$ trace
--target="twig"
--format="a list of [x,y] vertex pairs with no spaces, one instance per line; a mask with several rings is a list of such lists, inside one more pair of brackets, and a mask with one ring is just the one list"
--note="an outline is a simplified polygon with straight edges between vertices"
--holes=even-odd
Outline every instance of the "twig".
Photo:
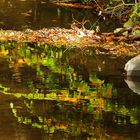
[[113,7],[111,7],[104,9],[104,11],[102,12],[107,13],[112,13],[111,16],[113,16],[116,10],[117,12],[119,9],[123,9],[125,7],[134,6],[134,4],[127,4],[122,0],[121,0],[122,2],[122,3]]
[[94,0],[94,1],[99,8],[99,9],[103,11],[103,8],[98,4],[96,0]]

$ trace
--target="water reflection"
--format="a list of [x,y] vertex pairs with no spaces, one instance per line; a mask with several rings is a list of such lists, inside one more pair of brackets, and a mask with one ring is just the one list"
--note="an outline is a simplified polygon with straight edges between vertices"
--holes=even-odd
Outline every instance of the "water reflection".
[[140,94],[140,77],[127,77],[127,79],[125,81],[130,89],[134,92]]
[[[56,139],[60,140],[65,139],[102,139],[135,139],[139,138],[140,113],[140,97],[136,94],[134,94],[130,91],[125,83],[121,74],[121,70],[124,66],[125,62],[121,58],[115,59],[105,56],[96,55],[96,53],[92,48],[88,48],[83,51],[78,48],[73,48],[67,49],[63,46],[55,47],[46,45],[26,43],[9,42],[0,44],[0,88],[1,94],[0,99],[2,100],[0,106],[0,111],[5,113],[6,117],[3,114],[0,121],[2,123],[0,126],[2,136],[11,139],[11,137],[17,138],[30,139]],[[4,136],[4,132],[10,132],[10,137]]]
[[[93,10],[88,10],[74,9],[58,7],[51,3],[46,0],[30,0],[26,1],[14,0],[15,1],[7,0],[4,1],[0,1],[0,28],[5,29],[16,29],[21,30],[29,28],[36,29],[40,29],[46,27],[61,27],[70,28],[71,23],[74,19],[80,21],[80,23],[83,19],[86,20],[90,20],[91,23],[86,25],[88,28],[93,27],[99,25],[101,29],[101,31],[110,31],[114,29],[119,26],[120,26],[119,22],[113,22],[117,20],[118,19],[111,19],[110,17],[106,17],[107,19],[105,22],[101,17],[99,21],[99,18],[97,15],[93,13]],[[99,22],[96,21],[98,20]]]

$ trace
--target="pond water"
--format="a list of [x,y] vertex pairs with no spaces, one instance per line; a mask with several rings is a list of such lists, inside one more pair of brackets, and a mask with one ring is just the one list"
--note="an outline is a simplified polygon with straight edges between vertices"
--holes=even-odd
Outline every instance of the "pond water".
[[[91,48],[79,49],[81,48],[73,48],[57,47],[39,44],[10,42],[4,43],[0,42],[0,139],[3,140],[57,140],[93,140],[97,139],[106,140],[133,140],[140,139],[140,95],[132,91],[139,92],[139,81],[130,79],[125,80],[123,73],[124,65],[129,60],[122,58],[116,58],[106,55],[97,55],[95,50]],[[105,22],[101,16],[100,18],[92,11],[88,10],[74,9],[59,7],[46,1],[32,0],[0,0],[0,28],[5,29],[23,30],[28,28],[35,29],[47,28],[56,26],[61,27],[70,28],[71,22],[75,19],[79,21],[90,19],[92,27],[99,25],[102,31],[111,31],[120,25],[116,19],[110,19],[109,16]]]
[[6,43],[1,43],[0,48],[0,92],[0,133],[1,139],[12,140],[24,139],[27,140],[56,140],[54,139],[63,140],[61,139],[70,140],[91,140],[95,139],[110,140],[131,140],[140,139],[140,96],[129,89],[124,79],[123,73],[122,71],[127,60],[123,58],[114,58],[110,56],[100,55],[96,55],[96,52],[91,48],[87,48],[83,50],[76,48],[54,47],[46,45],[27,43],[22,44],[14,42],[10,42]]
[[103,19],[103,16],[98,17],[97,13],[96,15],[93,9],[91,10],[86,10],[78,8],[79,9],[73,9],[61,7],[59,7],[54,4],[53,4],[46,0],[1,0],[0,3],[0,28],[5,29],[10,29],[23,30],[28,28],[35,29],[39,29],[47,27],[47,28],[52,27],[61,27],[70,28],[70,24],[75,20],[82,22],[90,20],[90,22],[88,22],[84,25],[88,28],[95,28],[96,26],[100,26],[100,29],[103,33],[104,31],[106,32],[111,31],[117,27],[120,27],[121,25],[120,21],[116,19],[111,18],[110,15],[108,18],[106,15],[106,20]]

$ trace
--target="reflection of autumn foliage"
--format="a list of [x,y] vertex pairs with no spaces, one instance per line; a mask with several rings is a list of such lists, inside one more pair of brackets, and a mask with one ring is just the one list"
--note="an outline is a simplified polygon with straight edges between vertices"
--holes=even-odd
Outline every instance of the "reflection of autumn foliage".
[[[120,126],[125,124],[129,117],[129,124],[139,124],[138,116],[137,111],[138,107],[130,108],[121,104],[119,106],[117,101],[114,100],[117,98],[117,91],[112,83],[107,83],[103,80],[99,79],[96,73],[91,70],[87,73],[86,69],[81,70],[81,66],[85,65],[88,61],[87,57],[83,57],[79,62],[78,58],[78,63],[74,64],[71,61],[72,58],[78,56],[79,48],[75,54],[75,49],[67,50],[67,48],[59,46],[60,47],[53,47],[45,44],[27,43],[20,44],[20,45],[16,42],[9,42],[9,44],[5,43],[1,47],[1,51],[4,45],[6,49],[2,52],[7,52],[0,57],[7,58],[8,66],[17,73],[20,73],[19,77],[20,79],[19,83],[27,86],[28,91],[15,89],[13,93],[11,87],[6,88],[1,83],[0,88],[2,93],[7,95],[14,96],[24,101],[20,104],[21,108],[17,107],[16,103],[11,103],[12,114],[16,117],[19,123],[27,124],[37,128],[42,129],[47,133],[53,134],[57,131],[62,131],[69,134],[73,136],[82,136],[84,133],[87,139],[89,136],[94,138],[95,132],[98,137],[105,136],[105,129],[99,126],[107,120],[114,125]],[[29,70],[34,69],[34,73],[32,76],[32,72],[29,72],[28,80],[22,78],[22,74],[23,76],[22,70],[24,70],[26,65],[29,69]],[[92,57],[94,54],[90,49],[85,51],[85,55]],[[16,74],[11,76],[17,76]],[[112,115],[107,115],[110,113]],[[100,132],[102,129],[102,133]]]

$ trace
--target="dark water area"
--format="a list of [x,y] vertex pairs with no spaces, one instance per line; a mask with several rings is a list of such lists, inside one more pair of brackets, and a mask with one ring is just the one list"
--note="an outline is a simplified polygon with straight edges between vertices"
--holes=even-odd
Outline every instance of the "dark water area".
[[121,22],[118,19],[112,18],[109,15],[108,18],[105,14],[105,19],[104,21],[103,16],[98,17],[98,13],[95,13],[94,9],[90,10],[84,9],[82,9],[59,7],[52,3],[46,0],[1,0],[0,3],[0,29],[9,29],[20,30],[24,30],[28,28],[33,29],[38,29],[56,27],[70,28],[71,23],[75,20],[84,23],[84,21],[90,21],[85,24],[85,27],[89,29],[91,28],[94,29],[98,26],[100,27],[101,32],[107,32],[112,31],[117,28],[121,26]]
[[70,140],[91,140],[95,139],[110,140],[114,139],[121,140],[131,140],[140,139],[140,97],[138,93],[134,93],[131,89],[129,89],[122,71],[124,67],[124,64],[129,60],[122,58],[115,58],[105,55],[97,55],[95,51],[91,48],[87,48],[83,50],[76,48],[54,47],[45,45],[26,43],[23,44],[14,42],[10,42],[8,43],[1,43],[0,48],[1,48],[0,55],[0,116],[0,139],[13,140],[25,139],[26,140],[63,140],[61,139]]

